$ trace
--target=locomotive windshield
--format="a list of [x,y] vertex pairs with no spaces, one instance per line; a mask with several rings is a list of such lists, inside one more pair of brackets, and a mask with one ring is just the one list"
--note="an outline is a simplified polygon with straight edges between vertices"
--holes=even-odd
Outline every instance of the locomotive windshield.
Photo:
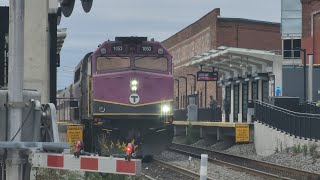
[[165,71],[167,71],[168,66],[168,62],[167,58],[163,57],[136,57],[135,60],[135,67],[140,68],[152,70]]
[[111,70],[120,69],[129,68],[130,66],[130,58],[128,57],[98,57],[97,60],[97,69],[98,71]]

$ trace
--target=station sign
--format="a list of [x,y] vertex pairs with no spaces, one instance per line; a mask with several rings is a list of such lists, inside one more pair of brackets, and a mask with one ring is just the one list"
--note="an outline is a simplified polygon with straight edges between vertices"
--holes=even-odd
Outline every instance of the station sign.
[[249,142],[250,139],[250,135],[249,124],[236,124],[236,134],[235,132],[236,136],[236,143],[241,143],[241,142],[245,143]]
[[212,72],[200,71],[198,72],[197,73],[197,81],[217,81],[218,79],[218,72]]
[[69,125],[71,126],[67,126],[67,143],[69,143],[71,147],[74,147],[76,143],[78,140],[83,141],[83,126],[79,125]]

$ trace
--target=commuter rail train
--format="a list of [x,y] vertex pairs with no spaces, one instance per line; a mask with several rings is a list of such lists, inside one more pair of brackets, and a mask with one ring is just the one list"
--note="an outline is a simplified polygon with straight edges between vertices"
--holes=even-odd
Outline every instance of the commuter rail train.
[[116,37],[114,41],[106,41],[93,52],[86,54],[76,68],[74,75],[74,83],[65,90],[59,93],[58,97],[64,98],[79,99],[79,110],[75,111],[71,109],[68,110],[70,103],[66,106],[58,102],[57,111],[61,121],[65,117],[59,114],[61,111],[73,113],[73,117],[77,117],[84,126],[84,142],[85,150],[90,152],[99,151],[99,138],[101,134],[108,133],[109,137],[115,140],[119,139],[128,143],[134,140],[138,146],[138,150],[137,155],[152,155],[158,153],[163,150],[171,143],[173,136],[173,128],[171,123],[173,120],[173,74],[172,57],[164,47],[160,43],[153,40],[148,41],[146,37]]

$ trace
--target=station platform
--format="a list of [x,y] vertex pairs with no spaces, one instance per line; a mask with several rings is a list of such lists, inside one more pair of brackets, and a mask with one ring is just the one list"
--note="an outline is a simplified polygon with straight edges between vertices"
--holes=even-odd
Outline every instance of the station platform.
[[[173,121],[172,123],[174,126],[174,135],[177,136],[188,136],[188,135],[192,130],[192,136],[196,135],[194,133],[198,134],[199,137],[219,141],[224,141],[227,137],[227,139],[231,139],[237,143],[240,142],[253,142],[254,132],[254,124],[249,123],[237,122],[220,122],[200,121]],[[188,127],[191,126],[193,127]]]
[[226,127],[235,128],[237,124],[238,125],[250,125],[249,123],[227,122],[216,122],[200,121],[173,121],[172,125],[173,124],[179,126],[179,125],[181,126],[185,126],[190,125],[197,126],[214,127]]
[[77,125],[81,125],[81,123],[72,122],[68,121],[60,121],[56,123],[60,126],[68,126]]

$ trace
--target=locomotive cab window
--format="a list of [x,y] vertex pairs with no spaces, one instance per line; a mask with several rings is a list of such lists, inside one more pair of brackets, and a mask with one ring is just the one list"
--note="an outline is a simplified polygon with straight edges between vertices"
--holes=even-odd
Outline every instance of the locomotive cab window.
[[121,69],[130,67],[130,58],[128,57],[98,57],[97,60],[97,70],[99,71],[110,70]]
[[146,69],[161,71],[167,71],[168,66],[168,62],[167,58],[163,57],[136,57],[135,60],[135,67]]

